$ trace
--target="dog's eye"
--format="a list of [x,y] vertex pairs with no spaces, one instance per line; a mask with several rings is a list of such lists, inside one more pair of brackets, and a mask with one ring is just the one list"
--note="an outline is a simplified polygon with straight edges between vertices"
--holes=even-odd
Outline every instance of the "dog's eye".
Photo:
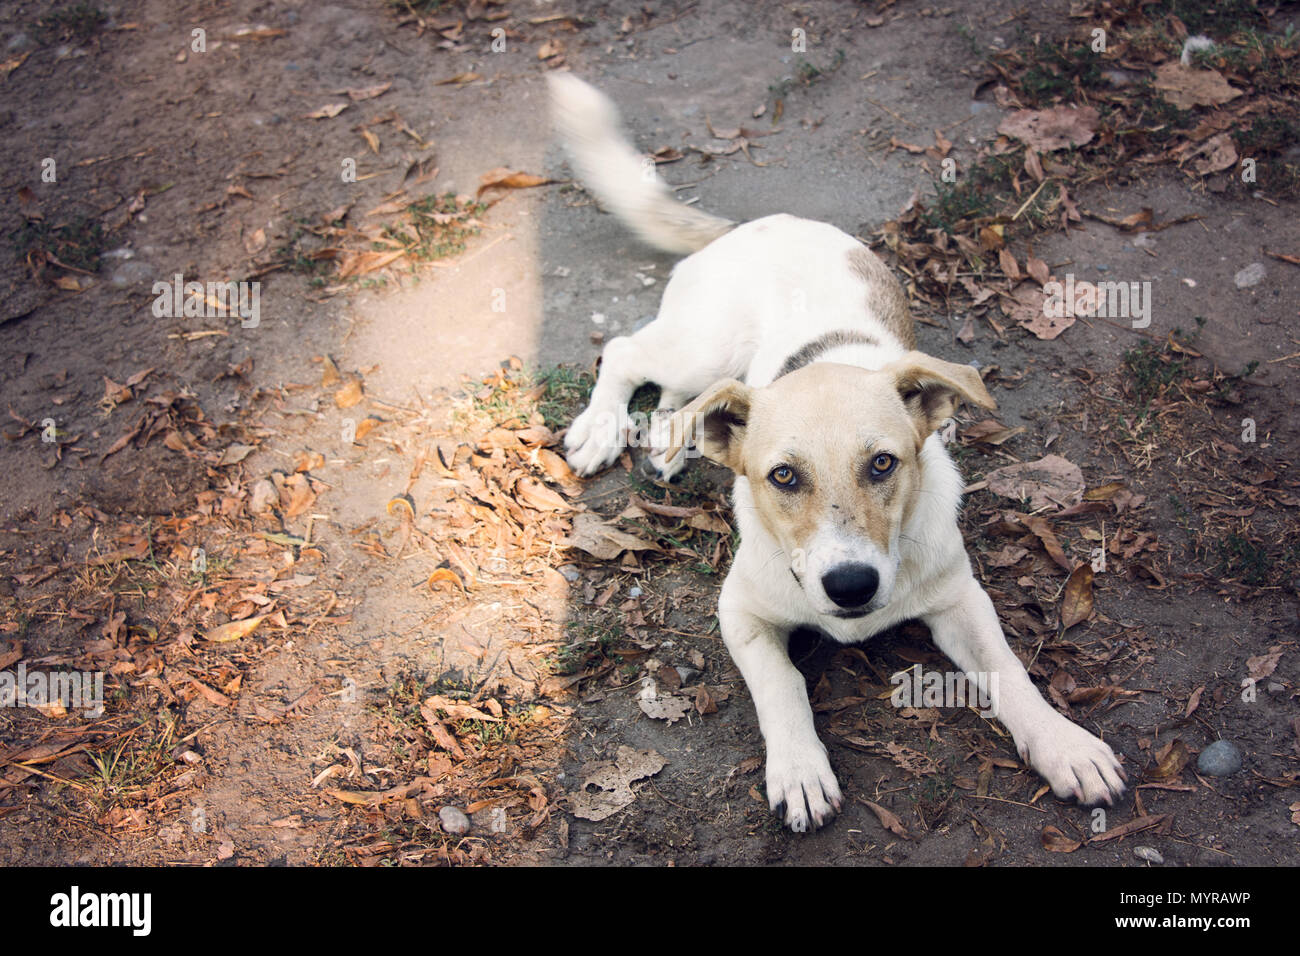
[[791,467],[782,465],[775,468],[769,473],[769,480],[774,484],[780,487],[788,490],[796,486],[797,482],[797,476]]
[[880,453],[873,457],[870,467],[870,474],[873,480],[878,480],[884,478],[894,469],[897,463],[897,459],[892,455],[885,453]]

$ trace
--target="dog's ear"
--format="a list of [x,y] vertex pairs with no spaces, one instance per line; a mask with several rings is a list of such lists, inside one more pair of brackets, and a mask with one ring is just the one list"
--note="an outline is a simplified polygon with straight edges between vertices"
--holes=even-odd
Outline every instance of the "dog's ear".
[[729,468],[738,474],[743,474],[743,459],[741,451],[751,403],[752,388],[734,379],[725,379],[714,384],[673,416],[670,442],[665,456],[666,460],[673,460],[693,439],[702,455]]
[[986,409],[996,409],[996,403],[987,390],[977,370],[971,366],[944,361],[917,351],[911,351],[891,366],[899,394],[908,410],[917,421],[920,434],[924,438],[941,426],[963,400]]

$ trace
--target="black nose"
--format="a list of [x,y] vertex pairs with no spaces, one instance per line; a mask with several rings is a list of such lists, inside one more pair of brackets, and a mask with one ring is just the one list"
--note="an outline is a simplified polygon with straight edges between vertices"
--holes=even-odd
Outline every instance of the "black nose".
[[821,581],[826,594],[838,605],[843,608],[858,608],[868,603],[876,592],[879,582],[879,575],[875,568],[865,564],[854,563],[837,565],[822,577]]

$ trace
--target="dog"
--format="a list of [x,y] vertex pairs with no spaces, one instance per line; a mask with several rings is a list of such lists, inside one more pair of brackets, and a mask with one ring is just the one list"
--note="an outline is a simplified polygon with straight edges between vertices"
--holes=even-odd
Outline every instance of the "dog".
[[923,620],[940,650],[987,696],[1023,760],[1040,774],[1058,797],[1109,805],[1124,793],[1126,774],[1109,745],[1049,707],[1006,642],[994,605],[974,576],[956,521],[964,483],[936,431],[963,401],[990,410],[996,406],[976,369],[917,352],[906,294],[890,271],[863,243],[828,224],[779,213],[739,225],[682,204],[622,135],[616,107],[605,95],[570,74],[552,74],[549,80],[555,125],[581,181],[603,206],[644,241],[667,252],[690,254],[673,268],[657,318],[634,334],[607,342],[588,407],[570,424],[565,437],[566,458],[575,472],[588,477],[615,462],[624,448],[627,402],[640,385],[652,381],[663,389],[658,411],[671,423],[647,461],[666,480],[680,471],[690,447],[735,472],[733,500],[741,542],[721,591],[718,613],[722,638],[750,690],[766,748],[766,790],[771,807],[797,833],[822,826],[841,808],[843,795],[815,727],[805,681],[788,656],[788,635],[797,628],[812,628],[843,644],[857,643],[909,619]]

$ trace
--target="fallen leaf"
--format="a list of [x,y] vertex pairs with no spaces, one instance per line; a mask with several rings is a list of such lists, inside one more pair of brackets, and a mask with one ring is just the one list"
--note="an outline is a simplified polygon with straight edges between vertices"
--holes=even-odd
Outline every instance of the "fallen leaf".
[[1062,632],[1077,624],[1084,622],[1091,616],[1094,607],[1093,590],[1093,579],[1094,573],[1090,564],[1085,562],[1074,569],[1066,583],[1062,599],[1060,614]]
[[355,378],[350,380],[334,393],[334,399],[336,406],[340,408],[346,408],[353,407],[361,401],[363,396],[363,390],[361,381]]
[[1082,846],[1082,841],[1066,836],[1056,825],[1047,825],[1042,830],[1040,836],[1043,848],[1049,852],[1062,853],[1068,853],[1073,852]]
[[1091,107],[1058,106],[1050,109],[1036,111],[1022,110],[1015,112],[1002,121],[998,128],[998,133],[1021,140],[1029,147],[1040,152],[1052,151],[1085,144],[1092,140],[1100,117],[1098,111]]
[[480,75],[474,72],[464,72],[443,80],[437,81],[435,85],[455,85],[462,86],[481,78]]
[[865,798],[857,797],[861,802],[873,811],[881,825],[890,832],[905,839],[910,839],[910,835],[899,817],[891,811]]
[[483,174],[480,178],[480,185],[475,195],[480,196],[487,190],[494,188],[513,189],[530,188],[554,182],[544,177],[517,171],[512,171],[505,167],[500,167]]
[[1017,500],[1028,500],[1031,508],[1035,510],[1053,506],[1066,507],[1076,504],[1082,499],[1085,485],[1081,470],[1078,466],[1057,455],[1049,455],[1036,461],[1006,466],[990,472],[986,477],[989,490],[1001,496]]
[[264,614],[238,621],[233,621],[211,629],[203,635],[204,639],[213,643],[233,642],[249,635],[270,615]]
[[1002,295],[999,303],[1004,313],[1019,325],[1029,331],[1041,340],[1053,340],[1075,323],[1076,318],[1069,309],[1051,310],[1061,312],[1061,315],[1050,314],[1046,307],[1047,296],[1041,288],[1028,285],[1022,285],[1010,293]]
[[613,560],[624,551],[662,550],[659,545],[649,540],[622,530],[594,513],[584,512],[575,516],[571,533],[563,546],[578,548],[601,560]]
[[1241,91],[1231,87],[1220,73],[1213,69],[1198,69],[1185,66],[1175,60],[1166,63],[1157,68],[1153,87],[1163,93],[1165,99],[1178,109],[1187,110],[1197,106],[1214,106],[1221,105],[1241,95]]
[[1272,675],[1278,664],[1284,649],[1282,645],[1273,645],[1265,654],[1248,658],[1246,664],[1250,679],[1257,681],[1262,680]]
[[357,89],[350,88],[343,91],[335,91],[345,93],[353,101],[361,101],[371,99],[379,96],[390,89],[392,85],[391,81],[375,86]]
[[323,119],[335,117],[348,108],[349,104],[345,102],[341,102],[326,105],[317,110],[303,116],[306,119]]
[[1149,770],[1147,775],[1150,779],[1160,781],[1168,781],[1178,777],[1191,759],[1191,754],[1185,743],[1180,739],[1175,739],[1158,753],[1156,759],[1156,765]]
[[568,795],[570,811],[577,817],[594,821],[603,820],[634,802],[636,796],[630,787],[633,782],[658,774],[666,764],[666,760],[654,750],[636,750],[621,744],[614,760],[590,763],[583,768],[581,789]]
[[1239,156],[1232,139],[1228,133],[1221,133],[1204,142],[1191,156],[1196,157],[1191,164],[1194,171],[1201,175],[1207,175],[1228,169],[1238,164]]

